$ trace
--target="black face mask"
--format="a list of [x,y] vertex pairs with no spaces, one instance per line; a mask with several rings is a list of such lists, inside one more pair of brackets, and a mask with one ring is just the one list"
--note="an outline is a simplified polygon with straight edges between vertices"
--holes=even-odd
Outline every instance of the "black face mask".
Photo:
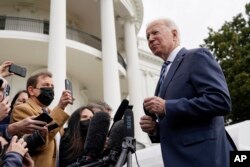
[[89,118],[88,120],[81,120],[80,123],[80,129],[83,135],[86,135],[87,133],[90,122]]
[[53,100],[54,98],[54,89],[49,87],[42,87],[44,88],[40,88],[40,94],[41,95],[37,96],[37,98],[39,101],[41,103],[46,106],[49,106]]

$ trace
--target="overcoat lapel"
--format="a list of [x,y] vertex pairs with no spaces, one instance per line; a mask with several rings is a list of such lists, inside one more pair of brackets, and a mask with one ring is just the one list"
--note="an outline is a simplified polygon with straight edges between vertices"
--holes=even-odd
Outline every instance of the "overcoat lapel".
[[[164,95],[174,75],[182,61],[184,56],[187,51],[185,48],[182,48],[175,58],[171,65],[171,66],[162,84],[161,88],[159,88],[157,88],[161,90],[157,90],[161,92],[158,93],[160,97],[164,97]],[[158,82],[157,87],[158,87],[158,83],[159,84]]]

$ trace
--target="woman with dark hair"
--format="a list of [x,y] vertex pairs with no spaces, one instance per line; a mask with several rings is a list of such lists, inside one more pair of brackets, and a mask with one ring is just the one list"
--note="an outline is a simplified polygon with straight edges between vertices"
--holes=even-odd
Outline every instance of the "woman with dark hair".
[[86,106],[82,106],[73,112],[68,121],[68,126],[69,127],[65,128],[65,132],[62,137],[60,142],[59,155],[59,165],[60,167],[64,167],[69,165],[77,161],[77,159],[83,156],[84,146],[84,144],[90,120],[93,116],[93,111],[87,107]]
[[0,120],[0,124],[9,124],[10,120],[10,116],[12,111],[14,107],[20,104],[25,103],[28,98],[28,95],[26,90],[20,90],[22,91],[18,91],[14,97],[11,103],[10,107],[10,111],[7,117],[5,117],[1,122]]

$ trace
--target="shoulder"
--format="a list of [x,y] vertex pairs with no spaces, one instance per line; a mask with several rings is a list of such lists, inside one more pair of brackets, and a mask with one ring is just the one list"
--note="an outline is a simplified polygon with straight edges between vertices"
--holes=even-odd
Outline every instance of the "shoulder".
[[206,48],[202,48],[201,46],[201,48],[187,49],[186,50],[186,54],[191,55],[189,56],[196,55],[200,55],[198,54],[205,55],[212,55],[210,51]]
[[19,106],[14,107],[12,112],[11,115],[11,122],[16,122],[21,120],[29,116],[38,115],[40,112],[39,106],[36,105],[30,102],[30,101],[29,99],[26,103],[18,105]]
[[184,56],[185,58],[190,60],[193,61],[206,60],[210,60],[214,61],[215,59],[215,58],[210,51],[206,48],[194,48],[196,49],[192,49],[186,50],[185,56]]

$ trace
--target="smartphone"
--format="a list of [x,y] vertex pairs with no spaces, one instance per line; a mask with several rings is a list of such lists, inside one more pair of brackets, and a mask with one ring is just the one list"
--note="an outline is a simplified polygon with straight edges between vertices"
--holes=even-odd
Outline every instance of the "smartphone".
[[48,131],[50,131],[54,129],[59,127],[57,123],[55,122],[51,123],[53,124],[48,125],[47,129],[48,127]]
[[34,119],[34,120],[38,120],[43,121],[49,123],[54,120],[49,116],[50,115],[44,112],[42,113],[38,116],[35,118]]
[[[72,82],[68,79],[65,79],[65,88],[66,90],[70,90],[71,92],[72,98],[73,96]],[[70,103],[73,104],[73,103],[74,102]]]
[[24,77],[26,76],[26,73],[27,71],[25,67],[22,67],[15,64],[11,64],[9,68],[9,72],[12,73],[13,73],[19,76]]
[[9,84],[7,84],[4,89],[3,92],[3,98],[7,97],[8,95],[9,97],[10,92],[10,88]]

